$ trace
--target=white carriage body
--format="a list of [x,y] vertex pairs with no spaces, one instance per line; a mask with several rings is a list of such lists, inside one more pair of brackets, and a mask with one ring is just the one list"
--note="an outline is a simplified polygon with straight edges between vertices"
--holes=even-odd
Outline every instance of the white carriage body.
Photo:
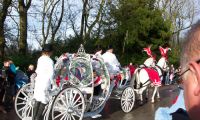
[[[68,53],[68,59],[66,56],[67,54],[63,54],[57,59],[57,63],[55,65],[55,80],[60,74],[60,86],[55,87],[51,90],[47,91],[51,100],[50,100],[49,104],[47,104],[44,117],[44,120],[48,120],[50,116],[54,120],[61,119],[65,119],[82,120],[83,117],[88,117],[100,113],[103,109],[115,86],[120,89],[122,89],[120,93],[122,96],[121,103],[123,112],[130,112],[134,105],[135,99],[134,90],[130,87],[126,89],[128,79],[125,79],[125,83],[123,80],[119,81],[118,87],[115,80],[110,81],[110,77],[106,66],[101,56],[95,56],[90,54],[86,54],[84,49],[82,45],[81,46],[76,54],[70,55]],[[26,118],[30,118],[32,115],[33,99],[33,95],[34,83],[30,83],[20,90],[17,95],[17,99],[15,101],[15,109],[17,114],[21,119]],[[99,84],[101,92],[97,95],[94,95],[94,88],[95,90],[94,81],[94,71],[98,72],[98,74],[102,79],[100,84]],[[97,68],[93,66],[94,61],[98,64]],[[131,104],[127,106],[127,101],[131,101]],[[22,107],[17,107],[23,103]],[[68,76],[68,80],[64,79]],[[56,82],[52,85],[56,86]],[[26,91],[30,91],[28,95]],[[19,97],[22,95],[24,97]]]

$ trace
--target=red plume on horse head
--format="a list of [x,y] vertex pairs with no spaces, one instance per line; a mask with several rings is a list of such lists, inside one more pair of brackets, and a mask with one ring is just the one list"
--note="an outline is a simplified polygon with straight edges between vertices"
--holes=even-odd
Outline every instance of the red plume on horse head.
[[164,56],[167,60],[167,57],[168,59],[167,52],[170,50],[172,49],[168,47],[164,48],[160,46],[159,47],[160,52],[163,58]]
[[148,48],[143,48],[143,52],[144,50],[146,52],[148,56],[152,57],[152,55],[151,46],[146,47]]

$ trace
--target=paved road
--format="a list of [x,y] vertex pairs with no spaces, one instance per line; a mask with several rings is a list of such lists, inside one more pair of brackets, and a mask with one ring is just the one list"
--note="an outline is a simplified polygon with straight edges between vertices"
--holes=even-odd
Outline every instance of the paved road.
[[[136,104],[134,108],[130,113],[123,113],[120,107],[120,101],[118,100],[109,100],[102,113],[102,117],[96,119],[86,118],[83,120],[153,120],[155,112],[158,107],[166,107],[171,105],[172,103],[172,102],[178,94],[178,90],[176,86],[165,86],[160,88],[160,94],[161,98],[160,101],[156,101],[154,104],[150,103],[150,101],[141,106],[140,106]],[[13,109],[12,111],[6,114],[0,113],[0,120],[19,120],[14,111]],[[152,93],[152,89],[150,89],[150,94]]]

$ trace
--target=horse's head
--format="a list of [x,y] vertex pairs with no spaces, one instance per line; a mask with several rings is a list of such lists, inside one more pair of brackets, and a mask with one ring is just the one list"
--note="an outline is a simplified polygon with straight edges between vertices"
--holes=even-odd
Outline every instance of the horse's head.
[[157,64],[157,67],[158,65],[161,69],[162,67],[162,70],[167,70],[168,64],[168,62],[166,58],[165,57],[161,57]]
[[149,58],[145,60],[144,65],[148,67],[153,66],[155,65],[155,61],[153,57],[149,57]]
[[160,46],[159,47],[159,48],[161,55],[162,56],[157,65],[161,67],[163,70],[167,70],[168,64],[167,65],[168,59],[167,61],[168,57],[168,54],[167,56],[168,51],[171,51],[171,48],[168,47],[164,48]]
[[143,51],[145,51],[149,57],[149,58],[145,60],[144,65],[148,67],[152,66],[152,68],[155,64],[156,58],[156,56],[152,54],[151,47],[151,46],[146,47],[148,48],[143,48]]

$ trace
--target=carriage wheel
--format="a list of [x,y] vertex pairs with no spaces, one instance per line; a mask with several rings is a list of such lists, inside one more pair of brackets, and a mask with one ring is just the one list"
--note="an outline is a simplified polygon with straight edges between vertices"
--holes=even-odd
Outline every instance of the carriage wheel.
[[129,87],[127,87],[127,89],[126,87],[122,93],[121,100],[121,106],[122,110],[126,113],[130,112],[134,106],[135,100],[135,94],[133,88]]
[[20,119],[24,118],[25,117],[31,117],[33,114],[33,107],[31,102],[33,98],[33,94],[34,90],[31,84],[31,83],[24,85],[18,92],[15,99],[15,109],[16,113]]
[[79,90],[75,88],[67,88],[63,90],[57,95],[57,96],[54,100],[52,107],[52,120],[82,120],[85,109],[85,101],[83,96],[80,90]]

